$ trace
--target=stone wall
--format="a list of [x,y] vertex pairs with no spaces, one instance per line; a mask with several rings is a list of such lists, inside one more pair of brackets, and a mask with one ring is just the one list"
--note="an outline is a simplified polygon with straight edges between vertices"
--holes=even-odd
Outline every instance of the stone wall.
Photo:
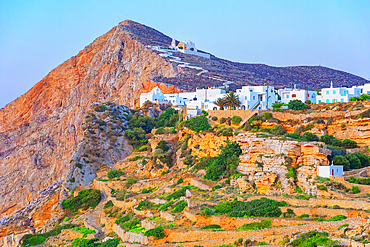
[[294,120],[298,120],[302,121],[308,119],[313,119],[322,118],[326,119],[331,118],[341,118],[346,117],[344,118],[352,117],[365,111],[368,110],[368,109],[364,110],[360,110],[347,112],[337,111],[324,112],[305,114],[296,114],[280,112],[272,112],[273,116],[273,118],[275,118],[281,121]]
[[136,243],[140,243],[146,245],[149,243],[148,237],[143,234],[144,233],[139,233],[127,232],[118,225],[114,223],[113,227],[113,231],[121,238],[123,242]]
[[[370,208],[370,202],[357,200],[345,200],[327,199],[323,199],[311,198],[308,200],[290,198],[284,197],[274,196],[270,196],[267,198],[272,199],[278,201],[284,201],[293,206],[308,207],[313,207],[317,205],[323,206],[325,205],[329,207],[336,205],[340,206],[342,208],[350,208],[360,210],[369,210]],[[248,201],[261,198],[264,196],[254,196],[256,197],[251,197],[246,200]]]
[[370,193],[370,187],[369,185],[365,185],[349,183],[348,181],[344,181],[346,180],[342,177],[336,177],[335,176],[334,181],[342,183],[344,186],[351,189],[353,185],[354,186],[358,186],[361,192]]
[[340,214],[345,216],[348,217],[349,217],[348,211],[344,209],[337,209],[323,208],[319,208],[299,207],[280,207],[280,208],[283,213],[288,211],[286,210],[288,209],[292,209],[296,215],[297,216],[304,214],[307,214],[311,216],[314,215],[326,215],[329,217],[335,216]]
[[209,116],[215,116],[219,118],[219,119],[222,117],[226,118],[230,117],[231,118],[234,116],[238,116],[242,118],[243,120],[247,118],[249,118],[255,114],[259,114],[258,113],[257,111],[247,110],[209,110],[208,112]]

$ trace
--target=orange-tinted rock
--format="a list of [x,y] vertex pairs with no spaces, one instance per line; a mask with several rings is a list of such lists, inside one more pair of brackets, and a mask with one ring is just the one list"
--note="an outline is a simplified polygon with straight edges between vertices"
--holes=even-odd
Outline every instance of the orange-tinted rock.
[[[60,198],[60,196],[59,198],[60,193],[55,193],[47,202],[46,204],[45,204],[37,210],[33,216],[34,228],[37,230],[42,228],[47,222],[50,219],[51,215],[52,207],[57,204]],[[60,213],[62,210],[61,208],[57,208],[57,211],[58,209]]]

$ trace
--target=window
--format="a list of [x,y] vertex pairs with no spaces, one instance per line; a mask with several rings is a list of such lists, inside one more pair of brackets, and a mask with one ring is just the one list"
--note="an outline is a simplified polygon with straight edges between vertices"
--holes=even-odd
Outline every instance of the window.
[[341,99],[341,102],[344,102],[344,99]]
[[292,94],[292,98],[295,98],[296,96],[296,94]]
[[332,103],[335,103],[337,101],[334,99],[333,98]]
[[329,103],[329,99],[328,100],[327,98],[326,103]]
[[253,100],[255,100],[255,96],[253,96]]
[[336,94],[336,92],[337,91],[333,90],[333,94]]
[[326,91],[327,96],[329,93],[329,91]]
[[289,95],[286,95],[286,98],[289,98]]
[[245,100],[247,100],[247,96],[245,96]]
[[321,103],[321,100],[320,100],[317,102]]
[[310,97],[315,98],[315,95],[314,94]]

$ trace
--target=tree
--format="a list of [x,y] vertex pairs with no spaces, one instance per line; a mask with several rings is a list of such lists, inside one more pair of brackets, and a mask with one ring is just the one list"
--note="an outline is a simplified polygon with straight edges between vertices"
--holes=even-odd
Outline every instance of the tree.
[[238,94],[237,96],[234,92],[229,92],[231,93],[227,93],[225,97],[223,99],[225,103],[229,108],[234,109],[237,107],[238,107],[242,104],[241,103],[238,98]]
[[220,110],[224,110],[225,103],[224,99],[218,98],[215,102],[214,100],[214,104],[220,108]]
[[361,163],[360,159],[355,155],[357,154],[348,154],[344,157],[348,160],[350,164],[350,169],[357,169],[361,168]]
[[231,120],[232,124],[236,125],[240,123],[242,119],[240,116],[233,116]]
[[271,128],[270,133],[277,135],[283,135],[287,133],[287,132],[283,127],[282,125],[278,124],[275,125]]
[[309,132],[304,132],[304,133],[301,138],[302,140],[307,141],[319,141],[319,138],[315,135]]
[[298,100],[293,100],[288,103],[288,108],[296,111],[305,110],[306,108],[305,104],[300,100],[296,99]]
[[183,122],[185,127],[186,127],[192,130],[197,133],[203,131],[211,129],[211,127],[208,122],[207,118],[203,115],[199,116],[197,116],[192,118],[188,120]]
[[356,148],[358,147],[356,142],[352,140],[346,139],[342,142],[343,147],[347,149]]
[[334,157],[333,162],[334,165],[342,165],[344,170],[347,171],[351,170],[350,169],[350,164],[348,160],[343,156],[339,155],[338,155]]

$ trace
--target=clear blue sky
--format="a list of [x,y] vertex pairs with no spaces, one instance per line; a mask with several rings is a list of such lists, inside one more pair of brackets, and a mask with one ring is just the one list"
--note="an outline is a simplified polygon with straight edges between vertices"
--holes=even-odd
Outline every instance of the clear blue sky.
[[145,24],[179,40],[189,39],[196,43],[197,47],[219,57],[234,61],[253,63],[263,63],[274,66],[309,65],[321,65],[349,72],[370,79],[370,0],[338,1],[332,0],[280,1],[240,1],[193,0],[180,1],[128,0],[124,1],[112,0],[67,1],[59,0],[0,0],[0,108],[28,90],[54,68],[77,53],[97,37],[105,33],[121,21],[129,19]]

